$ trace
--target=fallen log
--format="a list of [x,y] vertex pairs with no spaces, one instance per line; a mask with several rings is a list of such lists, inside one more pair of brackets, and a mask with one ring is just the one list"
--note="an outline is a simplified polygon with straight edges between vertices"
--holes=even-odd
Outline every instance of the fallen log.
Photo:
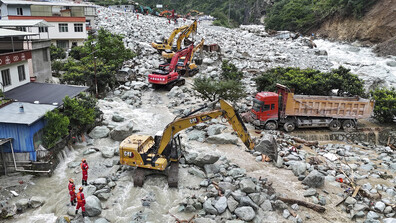
[[320,143],[317,141],[306,141],[306,140],[295,137],[293,137],[292,140],[294,140],[296,142],[304,144],[306,146],[316,146]]
[[297,203],[297,204],[311,209],[320,213],[322,213],[326,211],[327,210],[323,207],[315,204],[300,200],[288,198],[280,197],[278,199],[282,201],[290,204],[294,204]]

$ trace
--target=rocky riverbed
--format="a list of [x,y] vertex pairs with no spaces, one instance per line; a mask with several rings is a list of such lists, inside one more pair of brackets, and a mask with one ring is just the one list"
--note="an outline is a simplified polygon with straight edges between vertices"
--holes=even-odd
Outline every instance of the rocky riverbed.
[[[187,113],[202,106],[204,102],[197,97],[189,84],[193,78],[187,78],[186,86],[174,87],[171,91],[153,90],[147,82],[147,74],[161,63],[161,57],[149,44],[176,26],[161,18],[140,15],[138,20],[135,14],[121,13],[99,8],[99,25],[116,33],[125,34],[125,45],[138,52],[139,56],[126,63],[136,75],[136,80],[124,84],[99,101],[98,106],[104,114],[103,122],[73,146],[66,148],[61,162],[51,177],[37,177],[16,175],[0,178],[2,214],[11,216],[6,222],[92,222],[98,223],[113,222],[139,223],[144,222],[174,222],[178,219],[194,222],[225,222],[229,223],[252,222],[395,222],[395,187],[396,155],[390,147],[383,146],[356,140],[352,143],[338,141],[308,142],[278,131],[258,132],[248,125],[257,146],[254,151],[248,151],[225,121],[218,118],[182,131],[183,157],[180,162],[179,185],[177,189],[168,188],[165,177],[149,176],[142,188],[133,187],[133,168],[119,165],[118,145],[125,137],[135,133],[152,135],[161,130],[178,115]],[[317,41],[318,49],[310,49],[303,37],[293,40],[286,38],[290,33],[284,33],[276,37],[269,36],[262,26],[245,26],[233,30],[213,26],[203,21],[198,27],[198,34],[195,39],[205,38],[206,44],[218,43],[221,48],[221,53],[211,52],[205,53],[200,75],[219,75],[221,59],[228,59],[244,72],[244,81],[251,95],[234,105],[241,112],[248,110],[255,90],[251,77],[261,71],[274,66],[287,66],[312,67],[323,71],[342,65],[348,66],[367,79],[368,88],[379,76],[386,79],[385,85],[395,85],[395,67],[384,61],[395,61],[395,57],[379,58],[370,53],[370,49],[352,45],[332,43],[323,40]],[[67,185],[69,178],[74,178],[79,188],[81,174],[79,166],[81,158],[86,158],[90,167],[88,183],[84,190],[87,202],[87,217],[82,218],[81,213],[74,215],[74,207],[70,206]],[[360,54],[357,52],[365,52],[362,60],[348,60]],[[304,206],[305,202],[325,212],[315,211]],[[267,156],[271,161],[265,162]]]

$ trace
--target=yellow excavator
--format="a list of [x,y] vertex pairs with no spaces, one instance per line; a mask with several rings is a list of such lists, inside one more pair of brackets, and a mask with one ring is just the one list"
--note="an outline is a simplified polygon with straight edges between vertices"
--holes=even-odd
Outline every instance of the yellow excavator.
[[174,29],[168,39],[158,40],[155,41],[151,43],[152,47],[156,49],[160,52],[161,52],[164,50],[168,49],[168,50],[172,48],[173,42],[173,41],[175,37],[178,33],[182,32],[189,27],[189,25],[185,25]]
[[[225,118],[232,126],[234,130],[248,149],[253,149],[255,146],[248,131],[243,122],[240,116],[228,102],[221,99],[209,105],[200,108],[180,118],[177,118],[166,126],[162,134],[156,134],[156,137],[141,135],[132,135],[123,140],[119,147],[120,153],[120,164],[137,167],[133,175],[134,185],[140,187],[142,186],[147,175],[158,173],[167,175],[169,187],[178,187],[178,166],[181,155],[181,140],[178,132],[185,129],[221,116]],[[195,114],[206,108],[213,106],[219,102],[220,104],[220,109]]]
[[172,58],[176,51],[179,51],[181,48],[182,43],[184,39],[188,38],[192,33],[196,33],[197,31],[197,21],[194,21],[191,25],[180,34],[176,42],[176,47],[173,47],[169,49],[165,49],[162,53],[162,55],[164,58],[169,60],[172,59]]
[[[197,65],[201,65],[202,63],[202,59],[195,59],[195,61],[193,64],[192,60],[196,51],[199,50],[202,52],[202,50],[204,43],[204,39],[202,38],[201,42],[194,47],[192,51],[192,53],[189,60],[187,64],[187,66],[177,66],[177,70],[178,69],[180,74],[184,76],[193,76],[199,72],[199,69]],[[181,57],[178,62],[178,64],[184,64],[185,57]]]

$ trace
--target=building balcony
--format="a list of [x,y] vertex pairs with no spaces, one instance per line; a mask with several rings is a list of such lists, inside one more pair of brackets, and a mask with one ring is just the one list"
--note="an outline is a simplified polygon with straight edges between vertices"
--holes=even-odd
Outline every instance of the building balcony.
[[44,20],[48,22],[86,22],[86,18],[84,17],[75,17],[57,16],[21,16],[9,15],[8,18],[10,20],[26,20],[31,19],[40,20]]

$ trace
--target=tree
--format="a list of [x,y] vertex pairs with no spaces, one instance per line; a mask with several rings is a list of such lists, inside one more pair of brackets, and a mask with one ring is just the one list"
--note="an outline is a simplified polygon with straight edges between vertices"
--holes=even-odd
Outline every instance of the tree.
[[370,92],[370,93],[372,97],[375,101],[374,113],[373,117],[381,123],[393,123],[396,116],[396,89],[394,88],[389,89],[383,88],[379,88],[375,90]]
[[89,125],[94,123],[95,119],[95,111],[93,107],[83,99],[79,98],[74,98],[72,99],[67,96],[63,99],[63,113],[69,118],[70,122],[70,126],[71,130],[78,132],[83,132],[86,128]]
[[65,50],[52,44],[51,43],[50,50],[50,55],[51,61],[58,59],[62,59],[66,58],[66,54]]
[[284,68],[280,67],[271,69],[254,79],[256,82],[258,91],[276,91],[276,84],[279,83],[293,89],[296,94],[319,95],[329,95],[333,89],[337,89],[340,96],[346,95],[349,96],[358,95],[364,97],[366,96],[364,92],[364,81],[360,79],[356,75],[349,72],[350,70],[341,66],[338,68],[326,73],[323,73],[317,70],[309,69],[291,68],[293,67]]
[[224,60],[222,63],[222,72],[218,80],[210,77],[201,77],[194,79],[193,89],[197,91],[202,99],[211,101],[215,101],[221,98],[226,100],[235,101],[247,95],[244,88],[240,80],[243,76],[242,72],[238,71],[234,64],[233,64],[228,61]]
[[50,111],[45,114],[46,125],[43,130],[44,132],[43,138],[44,142],[44,145],[48,148],[52,148],[56,143],[59,140],[64,136],[68,134],[68,127],[70,122],[68,118],[57,110],[53,110],[55,111]]

